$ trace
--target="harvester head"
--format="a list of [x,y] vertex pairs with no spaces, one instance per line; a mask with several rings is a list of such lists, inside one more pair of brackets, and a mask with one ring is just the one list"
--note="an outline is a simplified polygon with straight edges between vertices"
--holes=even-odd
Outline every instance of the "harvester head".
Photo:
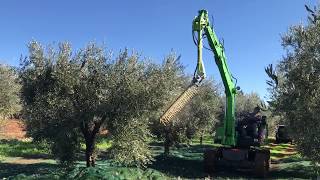
[[194,84],[194,83],[187,87],[186,89],[173,103],[164,113],[161,117],[160,120],[160,122],[166,125],[168,123],[173,119],[175,115],[179,113],[193,97],[197,94],[199,89],[197,84]]

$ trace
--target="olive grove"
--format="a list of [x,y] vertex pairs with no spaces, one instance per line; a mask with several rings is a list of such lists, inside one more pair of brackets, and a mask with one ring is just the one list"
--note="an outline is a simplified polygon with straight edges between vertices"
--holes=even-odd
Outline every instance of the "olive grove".
[[282,60],[273,68],[271,64],[265,69],[270,79],[267,83],[269,84],[270,99],[270,103],[274,113],[282,116],[290,131],[294,141],[297,145],[299,152],[303,155],[311,159],[316,164],[320,162],[320,121],[319,117],[320,113],[320,43],[320,12],[316,8],[312,9],[306,6],[307,10],[309,13],[309,22],[305,25],[301,24],[290,27],[289,31],[282,36],[282,45],[286,51],[286,53]]
[[[221,97],[217,86],[213,80],[205,80],[199,87],[197,94],[191,100],[171,121],[164,126],[158,120],[152,124],[153,133],[158,137],[158,139],[163,141],[164,153],[166,156],[170,154],[170,148],[173,146],[178,146],[182,143],[188,143],[193,137],[199,136],[200,144],[202,144],[202,140],[204,135],[213,134],[214,130],[215,124],[218,120],[217,120],[220,109],[219,108],[221,105]],[[171,97],[171,101],[168,102],[166,107],[172,103],[185,89],[191,82],[191,78],[185,77],[185,81],[181,81],[180,89],[176,90],[177,94]]]
[[[170,91],[168,88],[163,88],[169,79],[174,79],[176,74],[167,73],[176,64],[174,55],[167,56],[163,66],[157,65],[144,60],[136,53],[129,54],[127,50],[121,52],[115,59],[102,48],[93,42],[74,54],[69,43],[60,43],[58,50],[51,48],[44,48],[39,42],[33,41],[29,45],[29,56],[23,59],[20,75],[22,80],[22,91],[24,106],[23,113],[27,128],[27,134],[37,141],[46,140],[51,148],[52,154],[63,163],[69,163],[77,160],[81,143],[85,143],[85,154],[87,166],[95,166],[96,154],[95,146],[97,137],[102,126],[106,127],[114,139],[113,145],[110,154],[117,162],[133,165],[142,166],[149,163],[152,159],[151,153],[148,147],[150,136],[148,125],[149,119],[157,115],[157,110],[163,106]],[[171,87],[175,87],[174,81]]]

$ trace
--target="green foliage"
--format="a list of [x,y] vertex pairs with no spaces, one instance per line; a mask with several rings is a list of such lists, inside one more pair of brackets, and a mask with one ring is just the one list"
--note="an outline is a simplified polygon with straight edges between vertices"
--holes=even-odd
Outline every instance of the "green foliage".
[[20,85],[17,72],[11,67],[3,65],[0,64],[0,118],[2,117],[6,117],[11,116],[18,113],[21,109],[20,95],[21,85]]
[[[151,80],[153,82],[158,82],[156,86],[156,90],[155,94],[162,95],[156,100],[162,103],[156,111],[150,115],[150,128],[152,133],[159,139],[168,140],[168,134],[172,134],[174,136],[178,139],[178,134],[182,134],[184,132],[180,130],[180,125],[176,123],[174,125],[172,124],[166,127],[160,123],[159,119],[162,114],[171,104],[183,90],[187,87],[186,78],[183,72],[185,68],[181,64],[180,60],[180,56],[178,57],[172,53],[168,56],[167,56],[157,72],[156,72]],[[172,145],[171,139],[169,144]]]
[[[194,132],[202,137],[204,135],[209,133],[212,134],[214,130],[215,123],[219,120],[217,115],[220,109],[221,103],[221,98],[219,94],[217,86],[213,80],[208,80],[203,82],[203,84],[199,87],[200,89],[199,94],[195,96],[192,100],[190,104],[186,115],[187,131],[187,136],[189,136]],[[192,136],[187,138],[190,140]]]
[[236,117],[239,118],[246,115],[254,110],[255,107],[260,106],[261,106],[262,102],[263,102],[260,97],[257,93],[245,93],[241,91],[236,95]]
[[47,54],[39,43],[32,41],[29,45],[29,57],[22,60],[21,77],[23,86],[22,91],[24,102],[24,108],[23,113],[27,128],[27,134],[37,140],[47,140],[52,146],[52,152],[62,163],[75,161],[76,154],[79,150],[80,134],[81,125],[86,125],[85,131],[93,130],[93,124],[102,121],[103,100],[100,96],[101,92],[101,88],[105,81],[100,81],[102,75],[105,69],[99,66],[106,60],[102,50],[93,44],[89,45],[86,49],[80,51],[73,57],[71,57],[71,46],[67,43],[60,44],[57,52],[53,49],[49,49]]
[[[169,55],[161,66],[145,61],[137,53],[129,54],[127,50],[123,51],[114,59],[105,53],[104,49],[94,44],[90,44],[84,49],[72,55],[71,46],[67,43],[60,44],[58,50],[51,49],[46,53],[43,47],[38,43],[34,41],[29,44],[29,57],[24,59],[21,74],[23,85],[22,91],[24,99],[24,115],[26,122],[28,135],[37,140],[45,139],[50,142],[52,152],[62,163],[75,161],[79,153],[82,141],[86,146],[86,159],[89,167],[94,165],[96,154],[95,144],[97,135],[101,127],[106,127],[115,139],[112,154],[116,161],[130,165],[143,166],[151,161],[151,154],[148,148],[149,134],[149,119],[159,119],[159,111],[171,97],[175,89],[181,87],[176,85],[182,81],[174,81],[182,78],[182,66],[173,53]],[[128,127],[137,127],[138,131],[134,131]],[[127,151],[126,147],[136,151]],[[127,147],[120,144],[131,145]]]
[[[197,134],[201,137],[206,133],[213,132],[215,123],[217,118],[216,115],[219,109],[221,100],[219,95],[217,91],[217,87],[213,81],[204,81],[201,86],[198,86],[199,90],[197,94],[183,109],[183,110],[176,115],[171,122],[165,125],[154,123],[152,126],[153,130],[152,132],[157,136],[159,140],[163,140],[164,149],[166,150],[164,152],[167,156],[170,152],[170,147],[175,146],[173,145],[179,146],[179,144],[184,142],[189,141]],[[175,94],[176,96],[172,96],[172,101],[167,103],[170,105],[177,97],[178,94],[182,93],[183,87],[181,90],[177,90],[177,92],[180,92]],[[181,82],[181,86],[187,86],[190,82],[185,80]]]
[[[182,72],[182,67],[179,61],[174,54],[169,54],[161,66],[150,63],[145,63],[138,66],[141,69],[137,73],[125,74],[119,76],[125,83],[121,86],[123,90],[119,92],[124,94],[120,94],[115,98],[120,98],[122,99],[114,101],[117,103],[121,102],[121,106],[125,106],[121,110],[117,117],[113,127],[111,128],[114,138],[113,145],[111,149],[111,154],[115,161],[127,166],[132,166],[143,167],[152,162],[152,155],[148,145],[151,136],[149,125],[151,121],[158,125],[159,123],[160,110],[164,107],[169,98],[171,98],[175,90],[181,86],[175,86],[181,82]],[[137,55],[129,58],[132,62],[137,62]],[[130,67],[133,65],[128,64],[124,66]],[[119,69],[125,69],[127,68],[119,67]]]
[[[276,74],[279,82],[277,87],[272,87],[270,91],[271,93],[272,104],[277,114],[281,113],[285,119],[285,121],[292,133],[294,141],[297,145],[298,151],[303,155],[318,163],[320,162],[320,135],[319,130],[320,122],[319,118],[320,112],[320,57],[320,37],[320,24],[317,18],[308,23],[306,26],[301,25],[293,26],[290,28],[287,34],[283,35],[282,40],[282,44],[287,53],[286,55],[277,66],[274,74]],[[320,12],[318,10],[314,10],[310,15],[313,17],[319,17]],[[270,76],[273,81],[275,79]]]
[[60,174],[56,174],[40,175],[42,176],[37,175],[33,175],[29,176],[24,174],[20,174],[14,177],[10,177],[10,179],[15,180],[37,180],[35,179],[39,180],[38,179],[44,180],[48,179],[53,180],[57,180],[61,179],[59,175]]
[[80,149],[79,137],[77,137],[77,133],[66,133],[62,131],[60,131],[51,143],[51,148],[52,154],[56,157],[58,157],[59,163],[66,166],[72,166],[74,161],[76,161],[78,158],[79,149]]
[[114,139],[114,143],[112,144],[111,151],[111,155],[113,158],[113,160],[120,164],[127,166],[145,167],[148,163],[149,165],[153,159],[152,154],[148,146],[148,142],[150,142],[152,136],[148,129],[148,124],[140,120],[136,119],[132,119],[125,127],[119,128]]
[[166,179],[169,177],[164,174],[154,170],[150,169],[144,170],[137,168],[133,168],[113,167],[85,168],[86,169],[79,167],[72,170],[73,171],[67,173],[63,178],[68,179],[77,179],[81,180],[92,179],[102,179],[113,180],[132,179]]

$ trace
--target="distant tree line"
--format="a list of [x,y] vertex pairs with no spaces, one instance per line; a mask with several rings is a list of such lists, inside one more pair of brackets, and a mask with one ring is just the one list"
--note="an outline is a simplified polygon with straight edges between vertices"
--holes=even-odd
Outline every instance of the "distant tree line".
[[7,65],[1,65],[0,63],[0,119],[4,119],[7,118],[12,117],[18,114],[21,109],[20,93],[21,87],[18,76],[18,73],[16,69]]

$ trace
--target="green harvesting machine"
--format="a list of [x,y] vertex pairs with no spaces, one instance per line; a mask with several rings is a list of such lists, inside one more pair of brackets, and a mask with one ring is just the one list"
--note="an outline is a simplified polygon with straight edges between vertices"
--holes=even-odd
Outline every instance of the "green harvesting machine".
[[192,24],[193,40],[197,47],[198,56],[197,59],[197,64],[192,83],[176,100],[163,115],[160,119],[161,122],[165,124],[171,121],[172,117],[180,111],[197,93],[202,80],[206,77],[205,69],[202,57],[203,44],[203,40],[206,39],[209,46],[207,49],[213,52],[215,61],[219,71],[225,90],[226,103],[225,108],[225,116],[222,123],[223,125],[216,129],[215,142],[221,144],[221,146],[214,148],[207,148],[204,153],[204,170],[209,173],[212,173],[216,171],[221,167],[228,167],[238,169],[251,169],[254,174],[258,177],[266,177],[270,164],[270,150],[262,147],[264,136],[264,132],[266,132],[266,117],[257,116],[259,109],[255,109],[255,111],[248,116],[241,120],[236,120],[235,113],[235,100],[237,92],[240,88],[236,86],[235,79],[232,75],[228,67],[223,44],[220,42],[211,25],[208,16],[208,12],[205,10],[200,10],[198,16],[195,17]]

